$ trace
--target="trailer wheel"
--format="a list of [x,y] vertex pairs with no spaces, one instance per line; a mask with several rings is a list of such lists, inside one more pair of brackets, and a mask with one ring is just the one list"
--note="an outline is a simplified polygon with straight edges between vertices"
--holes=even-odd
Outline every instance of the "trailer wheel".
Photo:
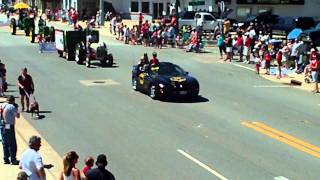
[[89,58],[86,58],[86,59],[85,63],[86,67],[90,68],[91,64],[91,62]]
[[62,51],[58,51],[59,57],[63,57],[63,52]]
[[112,66],[113,64],[113,55],[111,53],[107,55],[108,62],[108,66]]
[[81,44],[77,44],[76,46],[75,53],[75,60],[77,64],[83,64],[83,63],[85,60],[85,53],[83,49],[82,50],[82,46]]

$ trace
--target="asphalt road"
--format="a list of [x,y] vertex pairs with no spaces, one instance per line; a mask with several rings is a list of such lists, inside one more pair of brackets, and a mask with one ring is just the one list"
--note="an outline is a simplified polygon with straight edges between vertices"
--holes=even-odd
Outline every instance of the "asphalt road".
[[[22,36],[13,36],[0,27],[0,59],[6,64],[9,83],[14,85],[22,67],[27,67],[35,82],[36,88],[36,95],[45,118],[37,121],[29,119],[30,123],[42,134],[61,156],[71,150],[77,151],[81,157],[78,167],[83,166],[82,159],[86,156],[107,153],[109,161],[109,168],[115,175],[117,179],[130,180],[151,180],[163,179],[180,180],[230,179],[270,179],[281,176],[291,179],[312,180],[319,179],[319,158],[301,151],[242,124],[243,121],[247,122],[260,121],[269,126],[320,147],[320,115],[319,97],[297,89],[279,86],[258,76],[251,71],[226,63],[220,63],[215,54],[188,54],[178,49],[159,50],[158,54],[161,61],[170,61],[178,64],[199,80],[201,88],[200,97],[193,101],[172,102],[154,101],[147,96],[131,89],[131,67],[145,51],[151,54],[154,49],[137,46],[124,45],[107,37],[102,38],[108,45],[116,60],[116,65],[112,68],[88,68],[58,57],[57,53],[39,54],[36,45],[29,43],[29,39]],[[82,80],[108,80],[109,84],[104,85],[87,86],[79,82]],[[9,86],[10,94],[18,95],[17,87]],[[24,114],[28,118],[30,114]]]

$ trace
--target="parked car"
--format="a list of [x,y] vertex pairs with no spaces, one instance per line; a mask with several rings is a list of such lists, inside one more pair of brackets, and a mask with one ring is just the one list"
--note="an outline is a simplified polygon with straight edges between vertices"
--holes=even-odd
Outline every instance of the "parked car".
[[295,30],[296,24],[296,19],[292,17],[282,16],[277,16],[273,24],[271,26],[272,30],[272,34],[274,35],[278,35],[287,36],[294,28]]
[[239,20],[238,23],[233,24],[237,27],[240,27],[244,29],[248,28],[250,25],[251,24],[272,24],[278,16],[279,15],[274,15],[270,12],[269,11],[267,12],[260,13],[256,15],[252,15],[247,18],[243,20]]
[[182,13],[179,15],[179,28],[183,27],[184,26],[190,26],[193,28],[199,28],[203,30],[204,31],[212,31],[216,30],[216,28],[223,24],[223,21],[224,20],[215,18],[211,13],[207,12],[199,12],[191,11],[187,11]]

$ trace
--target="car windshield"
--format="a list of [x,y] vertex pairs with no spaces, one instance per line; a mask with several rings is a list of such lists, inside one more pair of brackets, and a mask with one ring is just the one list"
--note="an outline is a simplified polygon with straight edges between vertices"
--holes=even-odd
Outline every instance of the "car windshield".
[[185,74],[185,71],[183,69],[176,65],[172,64],[164,64],[160,63],[159,68],[157,72],[160,75],[178,75]]

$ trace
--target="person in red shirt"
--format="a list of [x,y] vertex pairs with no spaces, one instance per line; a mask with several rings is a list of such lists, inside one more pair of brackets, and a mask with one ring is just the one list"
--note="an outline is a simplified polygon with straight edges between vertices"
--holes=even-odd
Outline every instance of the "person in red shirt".
[[147,44],[148,34],[149,28],[148,21],[145,21],[147,22],[143,24],[141,28],[141,32],[143,40],[144,46],[148,45]]
[[236,43],[238,49],[239,57],[240,55],[240,60],[238,61],[242,62],[243,60],[243,46],[244,44],[242,35],[241,32],[238,36]]
[[320,63],[320,55],[318,54],[317,54],[315,59],[312,60],[310,65],[312,78],[312,82],[316,84],[315,85],[314,88],[313,93],[319,93],[319,86],[318,88],[319,79]]
[[159,64],[159,60],[157,58],[157,54],[158,53],[154,52],[153,51],[152,58],[150,61],[150,65],[153,66],[158,66]]
[[77,26],[77,22],[78,16],[79,14],[77,10],[73,12],[72,16],[73,26],[74,24],[74,29],[78,28],[77,27],[76,24]]
[[85,165],[83,169],[82,170],[83,174],[85,174],[92,168],[94,164],[94,160],[93,157],[90,156],[86,158],[85,161]]
[[277,78],[279,79],[283,76],[281,75],[282,61],[282,50],[279,50],[277,54],[276,55],[276,60],[278,65],[278,69],[279,73]]
[[270,67],[272,58],[269,51],[266,52],[264,57],[265,61],[266,74],[268,74],[269,76],[270,72]]
[[191,41],[187,49],[186,48],[186,52],[190,52],[195,49],[197,48],[198,40],[197,36],[195,35],[196,36],[192,36]]
[[139,23],[140,28],[141,27],[144,17],[142,13],[139,13],[139,18],[138,16]]
[[245,64],[246,63],[250,64],[248,63],[250,63],[250,59],[251,45],[252,41],[249,35],[250,34],[246,34],[246,37],[244,45],[243,53],[246,58]]
[[177,31],[178,33],[177,29],[178,31],[177,24],[177,19],[175,15],[171,16],[171,24],[174,28],[176,33]]
[[310,53],[309,64],[305,67],[304,71],[304,75],[305,77],[309,76],[309,74],[311,71],[311,65],[312,61],[316,60],[316,57],[318,53],[313,47],[310,51]]

